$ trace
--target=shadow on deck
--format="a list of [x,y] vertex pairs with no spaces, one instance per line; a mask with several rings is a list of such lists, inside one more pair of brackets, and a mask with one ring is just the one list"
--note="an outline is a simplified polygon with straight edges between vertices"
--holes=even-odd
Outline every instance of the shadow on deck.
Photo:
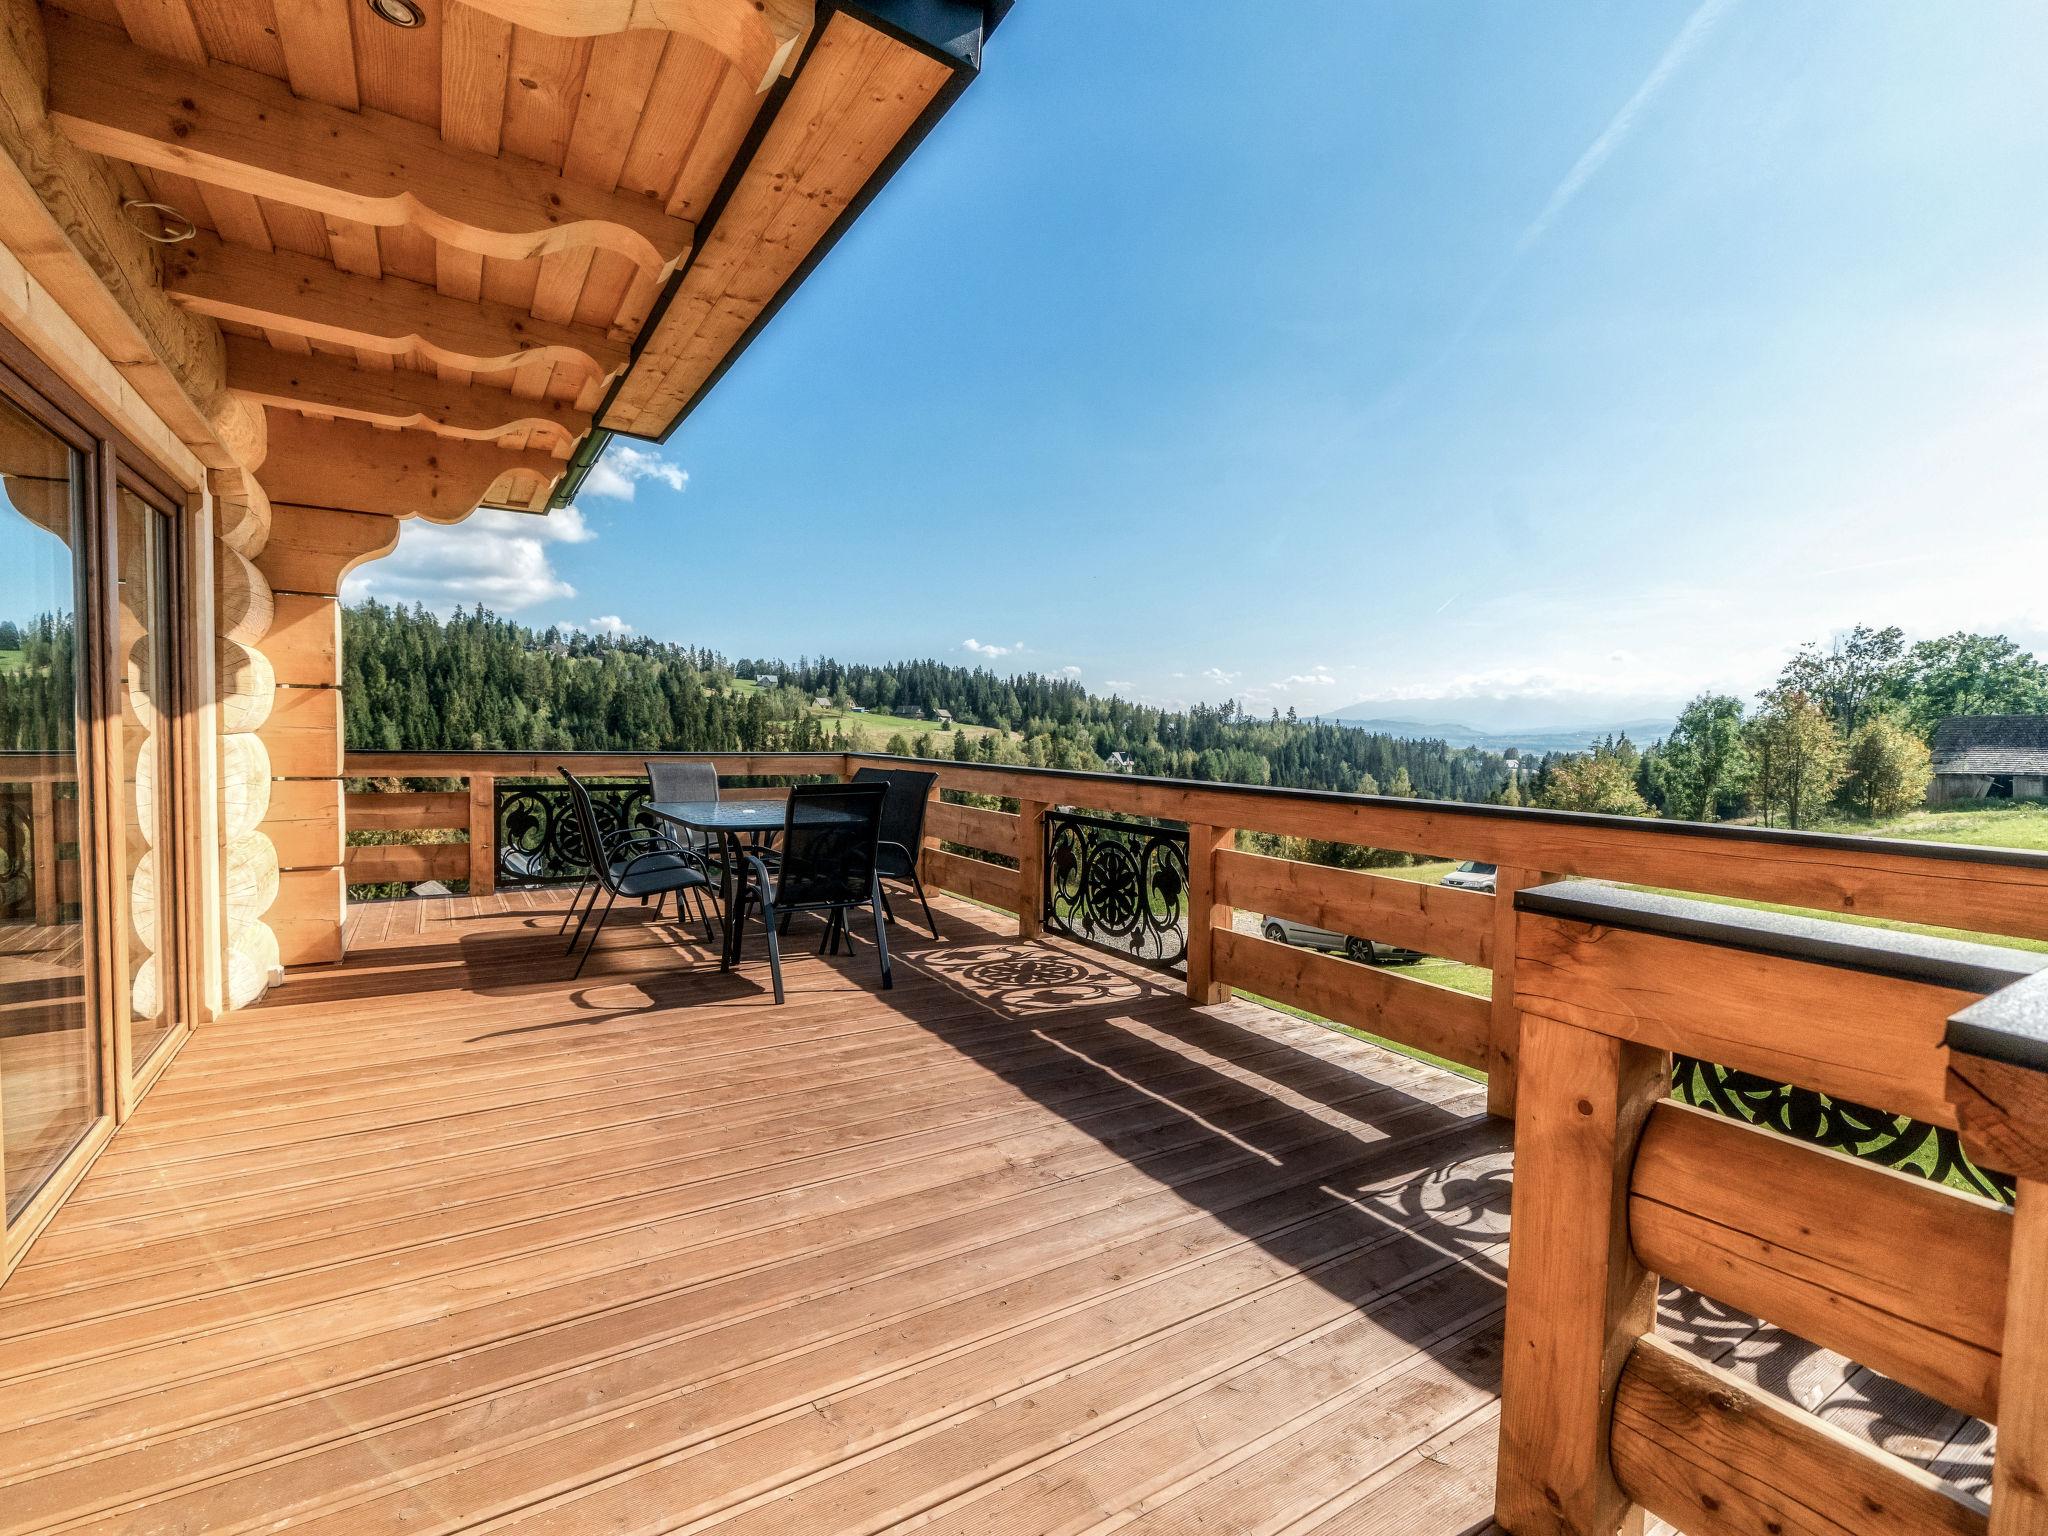
[[[997,914],[946,901],[939,942],[897,927],[897,987],[879,992],[871,947],[828,961],[793,934],[787,1006],[774,1007],[757,957],[732,974],[662,923],[618,922],[575,985],[554,935],[563,893],[361,906],[345,965],[298,973],[268,1001],[197,1036],[0,1297],[0,1528],[450,1530],[969,1531],[1462,1532],[1484,1526],[1491,1499],[1509,1170],[1508,1137],[1471,1081],[1248,1003],[1192,1010],[1165,979],[1080,949],[1003,938]],[[1666,1316],[1722,1359],[1768,1363],[1793,1342],[1681,1301]]]

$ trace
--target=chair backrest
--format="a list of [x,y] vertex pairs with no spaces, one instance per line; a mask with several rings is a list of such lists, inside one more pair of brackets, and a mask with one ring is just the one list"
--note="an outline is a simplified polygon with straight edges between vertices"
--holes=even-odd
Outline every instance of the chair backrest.
[[790,793],[784,823],[776,897],[777,908],[791,909],[867,901],[873,888],[886,786],[878,784],[823,783],[794,785]]
[[611,888],[611,873],[608,862],[602,855],[603,837],[594,803],[586,786],[564,766],[558,768],[568,785],[574,807],[581,846],[579,851],[595,877],[607,890]]
[[854,784],[882,783],[886,788],[880,835],[881,841],[900,845],[915,859],[918,855],[923,836],[923,827],[931,789],[937,781],[937,774],[928,771],[864,767],[857,770],[851,779]]
[[719,798],[719,776],[715,764],[700,762],[663,762],[650,760],[646,763],[651,799],[656,802],[679,803],[695,803],[716,802]]

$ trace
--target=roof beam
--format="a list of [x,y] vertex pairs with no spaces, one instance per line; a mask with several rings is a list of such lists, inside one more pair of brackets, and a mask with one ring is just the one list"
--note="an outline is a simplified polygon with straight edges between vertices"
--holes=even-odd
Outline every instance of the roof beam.
[[538,477],[545,486],[552,485],[566,465],[543,450],[503,450],[486,443],[453,441],[419,432],[392,432],[349,421],[318,422],[294,412],[272,410],[269,422],[270,453],[260,475],[273,502],[450,522],[466,517],[501,479],[520,470]]
[[76,146],[114,158],[372,226],[415,228],[445,244],[488,257],[520,261],[589,247],[611,250],[663,278],[692,247],[694,225],[668,215],[658,199],[573,182],[544,164],[507,153],[493,156],[445,143],[432,128],[376,110],[350,111],[296,97],[285,82],[228,64],[188,65],[146,51],[109,29],[52,10],[45,13],[50,65],[50,119]]
[[571,441],[589,430],[591,415],[562,402],[518,397],[506,390],[456,383],[410,369],[368,370],[327,355],[287,353],[246,337],[228,336],[226,343],[228,390],[259,404],[356,420],[391,428],[423,428],[449,438],[491,440],[520,431],[547,430]]
[[632,30],[664,30],[694,38],[722,55],[755,84],[757,94],[790,70],[815,21],[815,0],[467,0],[473,8],[537,32],[572,37],[607,35]]
[[394,277],[375,278],[343,272],[322,260],[282,251],[267,253],[228,244],[207,232],[168,251],[163,288],[183,307],[212,317],[399,358],[417,354],[452,367],[476,371],[506,370],[531,359],[571,363],[603,376],[625,365],[629,346],[600,328],[540,320],[509,304],[455,300],[429,286]]

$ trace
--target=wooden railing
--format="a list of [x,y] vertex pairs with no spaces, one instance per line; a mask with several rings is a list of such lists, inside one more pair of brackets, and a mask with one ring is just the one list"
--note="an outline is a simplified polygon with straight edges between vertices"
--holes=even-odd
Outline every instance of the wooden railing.
[[0,811],[7,823],[0,832],[10,864],[9,874],[18,880],[26,872],[23,888],[6,892],[7,917],[45,927],[61,923],[65,911],[82,900],[82,869],[79,856],[80,824],[76,784],[77,764],[70,754],[0,753]]
[[[2038,1534],[2048,1521],[2048,1133],[2048,956],[1573,883],[1522,892],[1516,967],[1522,1053],[1496,1517],[1511,1532],[1612,1533],[1644,1508],[1695,1536],[1766,1532]],[[1989,1520],[1983,1503],[1920,1469],[1657,1339],[1652,1327],[1658,1276],[1771,1322],[1999,1428]],[[1669,1100],[1672,1053],[1697,1056],[1852,1103],[1873,1104],[1955,1130],[1976,1163],[2019,1176],[2012,1209],[1925,1178],[1860,1161]]]
[[[2032,853],[936,761],[922,866],[928,884],[1016,914],[1024,938],[1043,930],[1048,812],[1062,807],[1186,826],[1186,989],[1204,1003],[1241,988],[1487,1072],[1490,1109],[1518,1119],[1497,1514],[1508,1531],[1607,1536],[1652,1511],[1697,1536],[1739,1532],[2048,1533],[2048,1073],[2048,977],[2039,954],[1626,889],[1648,887],[2026,939],[2048,940],[2048,856]],[[1651,1328],[1657,1275],[1787,1327],[1999,1428],[1992,1510],[1921,1471],[1660,1342]],[[640,776],[644,754],[350,754],[350,776],[461,780],[463,791],[348,797],[351,827],[466,830],[468,844],[350,849],[350,879],[495,878],[494,783],[552,776],[564,762],[595,778]],[[1672,1101],[1673,1054],[1849,1107],[1879,1105],[2014,1180],[2010,1206]],[[1495,863],[1499,898],[1239,851],[1240,830]],[[1235,930],[1237,907],[1488,968],[1493,992],[1480,998]],[[728,780],[839,777],[904,759],[828,754],[663,754],[714,762]]]

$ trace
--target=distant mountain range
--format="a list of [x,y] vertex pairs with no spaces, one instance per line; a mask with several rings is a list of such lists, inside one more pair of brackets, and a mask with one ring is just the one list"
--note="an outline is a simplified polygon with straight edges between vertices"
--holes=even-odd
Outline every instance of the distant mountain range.
[[1406,739],[1445,741],[1451,747],[1473,747],[1500,752],[1514,747],[1525,753],[1581,751],[1610,735],[1626,735],[1640,747],[1668,736],[1676,722],[1672,718],[1647,717],[1577,726],[1544,725],[1485,731],[1461,723],[1358,716],[1342,713],[1324,718],[1363,730]]

